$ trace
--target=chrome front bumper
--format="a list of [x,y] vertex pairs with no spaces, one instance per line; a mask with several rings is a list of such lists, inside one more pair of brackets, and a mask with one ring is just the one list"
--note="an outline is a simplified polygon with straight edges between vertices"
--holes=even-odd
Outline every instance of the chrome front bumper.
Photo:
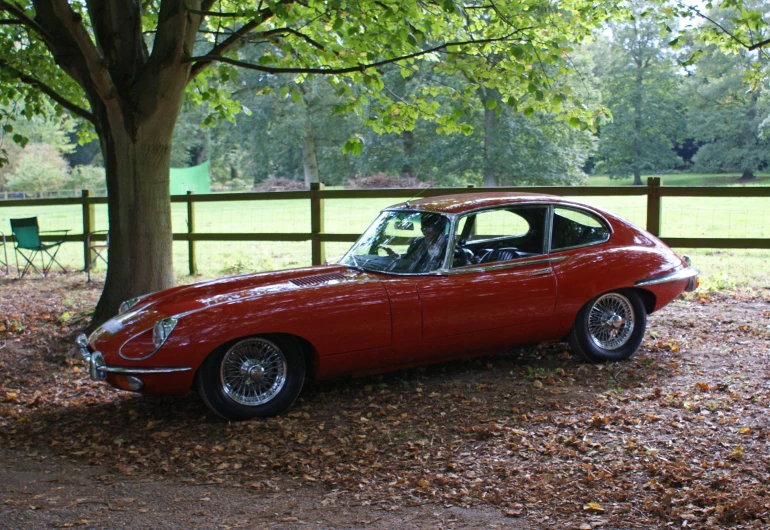
[[88,340],[86,334],[81,334],[76,339],[78,350],[78,357],[89,365],[89,374],[91,379],[97,381],[102,381],[106,379],[108,373],[112,373],[128,375],[157,374],[184,372],[192,370],[192,367],[176,367],[140,368],[109,366],[105,363],[102,353],[98,351],[90,352],[88,345]]
[[78,346],[78,357],[89,365],[89,374],[92,380],[100,381],[106,379],[107,370],[104,369],[109,367],[107,367],[102,354],[98,351],[91,353],[87,344],[87,337],[84,333],[77,337],[76,341]]

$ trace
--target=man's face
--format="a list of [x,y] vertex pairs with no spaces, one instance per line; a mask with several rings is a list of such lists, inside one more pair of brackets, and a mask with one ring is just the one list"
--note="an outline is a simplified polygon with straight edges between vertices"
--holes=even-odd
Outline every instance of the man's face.
[[437,240],[441,236],[441,231],[438,226],[430,224],[424,225],[423,224],[421,228],[423,234],[426,240],[430,244]]

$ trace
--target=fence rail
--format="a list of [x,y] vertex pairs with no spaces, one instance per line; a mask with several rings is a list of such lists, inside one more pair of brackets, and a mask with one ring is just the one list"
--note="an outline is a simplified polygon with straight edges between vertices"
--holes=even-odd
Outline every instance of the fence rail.
[[[343,199],[408,198],[495,191],[541,193],[573,197],[630,196],[647,196],[646,229],[658,237],[661,232],[662,197],[770,198],[770,187],[662,187],[660,177],[650,177],[646,186],[608,187],[530,187],[472,188],[439,188],[352,190],[324,190],[322,185],[313,184],[308,191],[225,193],[198,195],[191,193],[171,196],[171,203],[187,203],[187,231],[173,234],[173,241],[188,241],[188,258],[190,274],[197,273],[196,242],[217,241],[264,241],[311,242],[313,265],[325,262],[325,242],[354,242],[360,233],[330,233],[325,231],[324,212],[326,200]],[[252,201],[267,201],[271,200],[307,200],[310,204],[310,226],[307,232],[254,233],[250,232],[195,232],[195,204],[209,202]],[[90,258],[86,240],[87,234],[95,230],[95,205],[107,203],[107,197],[94,197],[89,190],[83,190],[80,198],[12,199],[0,202],[0,209],[7,207],[41,207],[61,205],[80,205],[82,209],[82,233],[69,235],[64,239],[69,242],[82,242],[84,247],[84,263]],[[770,249],[770,238],[718,238],[662,237],[663,241],[674,247],[740,249]],[[93,240],[104,240],[105,235],[97,236]],[[7,238],[9,242],[15,241],[12,236]],[[45,241],[53,237],[41,237]]]

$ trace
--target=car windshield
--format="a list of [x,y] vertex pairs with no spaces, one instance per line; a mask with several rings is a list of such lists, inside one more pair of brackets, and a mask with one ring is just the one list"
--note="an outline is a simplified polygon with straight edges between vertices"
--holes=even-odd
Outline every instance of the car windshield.
[[424,274],[439,270],[444,264],[449,237],[450,223],[447,217],[438,213],[406,211],[384,211],[359,239],[341,260],[341,264],[369,271],[403,274]]

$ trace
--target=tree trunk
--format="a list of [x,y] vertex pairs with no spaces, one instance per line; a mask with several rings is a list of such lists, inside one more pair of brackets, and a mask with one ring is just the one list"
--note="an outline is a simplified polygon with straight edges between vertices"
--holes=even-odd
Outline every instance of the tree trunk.
[[744,138],[744,152],[748,156],[744,156],[744,165],[740,179],[742,181],[756,180],[756,176],[754,173],[755,165],[753,153],[757,148],[757,138],[755,134],[757,111],[757,105],[760,90],[758,88],[751,93],[749,100],[749,105],[746,114],[744,126],[745,127]]
[[311,183],[319,183],[320,179],[317,155],[317,149],[312,118],[312,114],[313,110],[318,103],[317,98],[313,96],[312,83],[303,83],[298,86],[304,102],[304,137],[302,147],[303,166],[305,185],[309,188]]
[[634,157],[633,164],[633,185],[641,186],[642,184],[640,167],[642,163],[642,121],[643,103],[642,99],[643,87],[643,70],[642,57],[636,56],[636,82],[634,98],[633,145],[633,153]]
[[302,151],[303,157],[304,175],[306,187],[309,187],[311,183],[319,183],[319,172],[315,139],[312,130],[307,130],[305,137]]
[[173,129],[181,104],[181,90],[177,101],[167,101],[133,128],[121,113],[101,107],[97,115],[97,125],[106,171],[110,241],[107,273],[104,290],[95,310],[89,329],[93,329],[116,314],[121,302],[130,298],[172,287],[174,283],[172,260],[172,237],[169,172]]
[[742,175],[739,180],[743,181],[754,180],[756,179],[756,175],[754,173],[751,168],[747,168],[743,170]]
[[487,101],[494,99],[483,86],[480,90],[481,99],[484,107],[484,128],[483,151],[483,187],[495,187],[499,186],[498,172],[495,166],[495,154],[498,119],[497,114],[494,108],[490,109],[487,105]]
[[401,171],[401,177],[405,178],[415,177],[412,161],[414,156],[414,131],[406,130],[401,133],[404,156],[404,160]]

